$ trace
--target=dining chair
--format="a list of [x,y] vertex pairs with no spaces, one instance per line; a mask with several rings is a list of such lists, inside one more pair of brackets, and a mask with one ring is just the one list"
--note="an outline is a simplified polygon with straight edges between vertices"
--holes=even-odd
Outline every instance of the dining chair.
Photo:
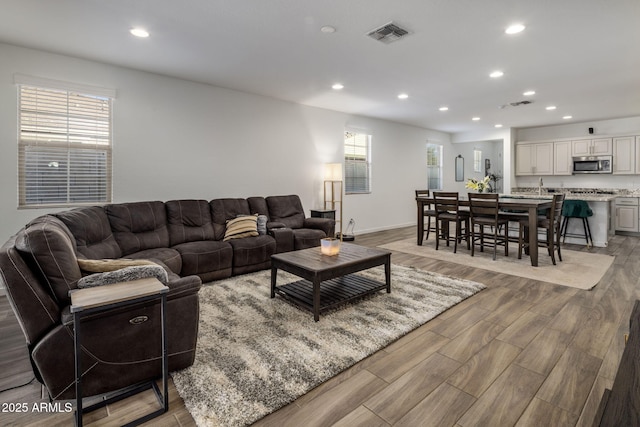
[[[582,221],[584,232],[584,237],[586,241],[587,247],[593,247],[593,241],[589,224],[588,217],[593,216],[593,212],[586,201],[582,200],[569,200],[563,205],[562,212],[563,218],[560,229],[560,234],[562,238],[562,242],[564,243],[566,239],[569,220],[572,218],[580,218]],[[579,233],[578,235],[574,235],[574,237],[580,237]]]
[[[539,229],[545,229],[546,240],[542,240],[538,239],[538,245],[541,247],[546,247],[553,264],[556,265],[556,262],[554,253],[557,252],[559,261],[562,261],[560,238],[561,221],[565,194],[559,193],[553,196],[552,208],[548,212],[547,216],[539,219],[537,225]],[[518,259],[521,258],[523,249],[528,248],[528,234],[529,230],[528,223],[528,219],[523,219],[519,222],[518,245]]]
[[[468,193],[468,197],[470,209],[471,256],[474,256],[476,243],[479,242],[480,246],[480,251],[483,252],[485,246],[493,248],[493,260],[495,260],[498,246],[504,246],[505,250],[505,256],[508,256],[508,244],[509,240],[508,233],[508,219],[500,215],[497,193]],[[490,227],[490,233],[485,232],[486,227]],[[476,226],[478,230],[476,233]]]
[[[436,228],[436,250],[439,250],[439,240],[444,239],[448,247],[453,239],[454,245],[454,254],[457,250],[457,245],[464,237],[467,243],[467,249],[470,249],[469,228],[469,220],[470,216],[468,210],[461,210],[458,196],[458,192],[433,192],[435,210]],[[451,238],[450,231],[450,225],[452,222],[455,226],[455,236]],[[463,225],[464,227],[464,235],[463,232]]]
[[[435,209],[432,208],[432,203],[430,203],[424,207],[423,216],[427,219],[427,223],[424,229],[424,233],[426,233],[426,238],[423,233],[423,240],[428,240],[430,231],[435,231],[435,223],[432,227],[431,222],[432,217],[435,219]],[[415,190],[416,197],[422,197],[426,198],[430,197],[430,190]]]

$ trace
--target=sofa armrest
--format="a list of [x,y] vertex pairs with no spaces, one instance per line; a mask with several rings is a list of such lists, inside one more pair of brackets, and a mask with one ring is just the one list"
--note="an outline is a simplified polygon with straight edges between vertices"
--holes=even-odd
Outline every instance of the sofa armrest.
[[276,253],[287,252],[294,250],[294,236],[292,228],[281,227],[283,228],[275,228],[269,230],[269,234],[275,239],[276,243]]
[[312,217],[310,218],[305,218],[304,223],[304,228],[317,229],[323,231],[327,237],[334,237],[335,231],[335,226],[336,220],[328,218],[322,218]]

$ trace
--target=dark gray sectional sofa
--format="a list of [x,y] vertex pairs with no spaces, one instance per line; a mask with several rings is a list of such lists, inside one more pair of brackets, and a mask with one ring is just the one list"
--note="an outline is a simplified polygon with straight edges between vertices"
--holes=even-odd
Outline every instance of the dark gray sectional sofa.
[[[194,362],[199,316],[198,290],[204,282],[269,268],[271,254],[319,246],[321,238],[335,235],[335,221],[322,218],[306,218],[298,195],[285,196],[191,200],[154,201],[113,204],[102,207],[85,207],[39,217],[28,224],[0,248],[0,269],[10,302],[25,335],[34,371],[53,399],[68,399],[75,396],[72,322],[69,293],[86,273],[79,268],[78,259],[149,259],[163,266],[168,273],[167,332],[170,370],[185,368]],[[151,345],[138,337],[157,337],[160,323],[158,303],[146,303],[134,307],[92,316],[83,327],[83,389],[85,395],[95,395],[158,377],[160,370],[160,345]],[[266,216],[266,233],[224,241],[227,221],[246,215]],[[150,320],[140,324],[132,324],[129,319],[145,316]]]

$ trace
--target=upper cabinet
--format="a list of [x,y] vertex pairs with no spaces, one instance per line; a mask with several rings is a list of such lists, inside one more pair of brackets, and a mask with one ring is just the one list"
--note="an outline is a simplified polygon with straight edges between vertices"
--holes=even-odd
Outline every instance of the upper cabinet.
[[548,142],[542,143],[519,143],[516,148],[516,175],[554,175],[554,170],[553,156],[554,148],[553,143]]
[[632,132],[632,136],[620,135],[611,135],[593,139],[563,138],[552,142],[548,140],[544,141],[520,141],[515,143],[515,176],[544,175],[573,175],[573,157],[596,156],[612,156],[612,173],[618,175],[640,175],[640,132]]
[[571,141],[572,145],[572,156],[584,156],[607,155],[613,155],[612,138],[600,138],[598,139],[593,139],[577,140]]
[[554,166],[553,175],[572,175],[571,141],[563,141],[561,142],[553,142],[554,150]]
[[640,165],[636,161],[637,150],[636,143],[637,138],[633,136],[627,137],[619,137],[613,138],[613,174],[634,174],[638,173],[637,169]]

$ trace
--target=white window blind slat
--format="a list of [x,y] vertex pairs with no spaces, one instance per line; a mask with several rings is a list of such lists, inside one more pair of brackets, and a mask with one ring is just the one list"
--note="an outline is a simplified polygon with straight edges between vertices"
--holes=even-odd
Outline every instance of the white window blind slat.
[[84,94],[63,90],[21,85],[19,89],[20,98],[19,113],[20,130],[18,143],[19,207],[36,207],[46,205],[67,206],[88,203],[107,203],[111,201],[112,158],[111,143],[111,98]]

